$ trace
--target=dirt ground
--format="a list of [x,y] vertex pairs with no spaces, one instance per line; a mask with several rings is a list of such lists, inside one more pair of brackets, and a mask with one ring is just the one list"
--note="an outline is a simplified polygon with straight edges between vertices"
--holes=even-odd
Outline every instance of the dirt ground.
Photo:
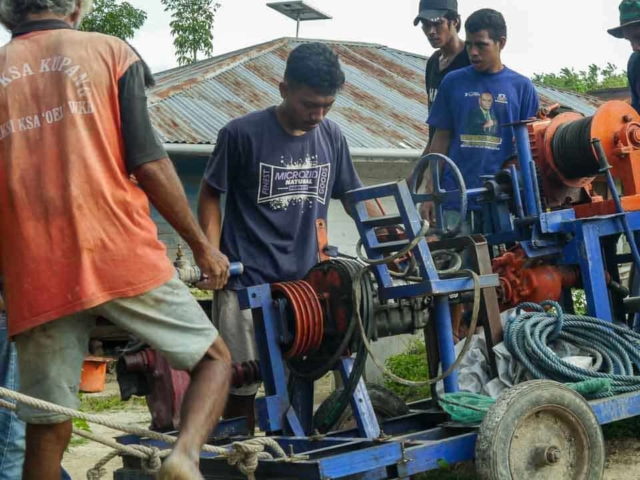
[[[640,480],[640,440],[610,440],[607,445],[608,454],[604,480]],[[111,449],[93,442],[78,444],[74,442],[65,456],[63,464],[73,480],[82,480],[86,478],[86,472],[97,462],[111,451]],[[146,407],[135,404],[122,406],[114,410],[98,413],[104,417],[142,427],[148,427],[150,420],[150,415]],[[326,377],[317,384],[314,402],[317,407],[332,390],[332,381],[331,377]],[[110,380],[104,392],[90,396],[108,398],[119,394],[117,384]],[[102,479],[107,480],[113,479],[113,472],[122,466],[121,460],[118,457],[105,466],[107,473]],[[91,425],[92,433],[112,438],[120,433],[98,425]],[[473,480],[473,474],[449,475],[443,475],[442,479]],[[429,476],[429,478],[439,478],[437,473]]]

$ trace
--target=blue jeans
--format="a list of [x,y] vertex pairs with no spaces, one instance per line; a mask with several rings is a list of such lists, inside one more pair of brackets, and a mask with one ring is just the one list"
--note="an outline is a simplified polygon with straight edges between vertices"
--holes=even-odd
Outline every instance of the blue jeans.
[[[13,412],[0,408],[0,480],[15,480],[21,478],[25,447],[25,426]],[[1,312],[0,317],[0,386],[14,390],[18,388],[18,379],[17,356],[15,346],[8,342],[5,315]]]

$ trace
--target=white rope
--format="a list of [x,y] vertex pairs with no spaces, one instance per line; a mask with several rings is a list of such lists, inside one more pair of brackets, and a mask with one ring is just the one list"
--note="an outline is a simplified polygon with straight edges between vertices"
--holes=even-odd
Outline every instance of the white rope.
[[[260,437],[241,442],[234,442],[230,448],[203,445],[202,451],[216,454],[227,459],[229,465],[236,465],[241,472],[248,476],[249,480],[253,480],[260,459],[286,458],[285,452],[276,441],[268,437]],[[176,442],[178,438],[127,424],[119,423],[98,415],[88,414],[30,397],[8,389],[0,387],[0,396],[16,401],[37,409],[61,414],[71,418],[76,418],[134,435],[172,444]],[[161,451],[157,448],[138,445],[122,445],[113,440],[98,436],[86,431],[73,428],[73,433],[83,437],[103,444],[115,450],[98,462],[87,474],[87,480],[98,480],[107,473],[103,467],[120,453],[129,455],[141,459],[143,471],[149,474],[155,474],[160,470],[161,460],[170,454],[170,449]],[[0,398],[0,407],[12,410],[17,409],[14,404]]]

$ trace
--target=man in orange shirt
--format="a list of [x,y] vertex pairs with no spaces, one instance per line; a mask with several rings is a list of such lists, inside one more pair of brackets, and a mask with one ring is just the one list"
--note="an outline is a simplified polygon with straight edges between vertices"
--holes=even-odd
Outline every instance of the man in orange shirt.
[[[3,278],[9,333],[16,340],[22,393],[71,408],[78,408],[78,384],[91,329],[98,315],[106,318],[156,348],[175,368],[190,371],[192,381],[183,403],[180,435],[172,454],[163,464],[160,479],[202,479],[198,466],[200,449],[221,416],[227,397],[231,372],[229,351],[204,312],[177,277],[150,215],[149,200],[186,241],[206,278],[204,288],[220,289],[227,283],[229,264],[227,258],[209,243],[189,208],[184,191],[169,159],[153,132],[146,106],[143,63],[127,44],[114,37],[76,31],[92,0],[0,0],[0,22],[12,31],[12,40],[0,50],[0,274]],[[71,423],[67,417],[18,405],[18,414],[27,424],[24,480],[59,480],[60,463],[71,436]]]

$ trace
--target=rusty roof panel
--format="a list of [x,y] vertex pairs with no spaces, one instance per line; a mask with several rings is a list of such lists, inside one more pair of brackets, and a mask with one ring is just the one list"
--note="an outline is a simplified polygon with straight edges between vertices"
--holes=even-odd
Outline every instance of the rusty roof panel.
[[541,106],[549,106],[556,103],[559,103],[576,111],[586,116],[590,116],[594,115],[598,107],[604,103],[604,102],[594,97],[579,94],[572,92],[535,84],[539,95]]
[[[149,105],[152,121],[164,143],[215,143],[218,131],[230,120],[254,111],[278,104],[280,100],[278,86],[283,74],[289,52],[301,43],[311,41],[284,38],[155,75],[158,85],[149,91]],[[428,114],[424,84],[424,69],[428,58],[378,45],[349,42],[322,41],[334,48],[340,56],[347,82],[329,117],[339,124],[352,148],[379,148],[420,149],[426,144],[428,132],[425,122]],[[542,106],[561,103],[587,115],[591,115],[599,103],[597,99],[578,95],[546,87],[538,87]]]

